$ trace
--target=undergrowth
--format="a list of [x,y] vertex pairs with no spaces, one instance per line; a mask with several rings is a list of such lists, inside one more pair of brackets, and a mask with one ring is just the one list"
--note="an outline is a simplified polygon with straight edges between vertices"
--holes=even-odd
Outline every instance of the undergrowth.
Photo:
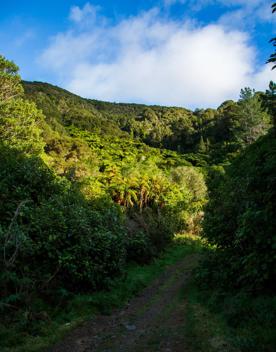
[[186,316],[187,321],[185,333],[187,341],[190,345],[193,351],[200,352],[271,352],[275,352],[276,340],[276,297],[270,294],[263,294],[253,295],[248,292],[233,290],[226,291],[213,287],[202,287],[202,283],[198,279],[195,273],[195,278],[188,288],[186,292],[188,300]]
[[97,314],[110,314],[112,309],[121,307],[131,298],[148,285],[164,271],[167,267],[176,263],[187,255],[201,251],[203,247],[201,241],[196,237],[179,235],[174,238],[173,244],[168,247],[161,255],[149,264],[143,266],[135,264],[130,264],[122,278],[114,280],[110,291],[101,291],[90,294],[77,294],[67,297],[67,301],[66,305],[47,306],[45,302],[39,301],[35,303],[39,308],[42,313],[41,316],[31,319],[20,312],[16,323],[11,326],[6,326],[0,322],[0,348],[1,352],[35,352],[42,351],[46,348],[62,338],[66,333],[81,323],[92,318]]

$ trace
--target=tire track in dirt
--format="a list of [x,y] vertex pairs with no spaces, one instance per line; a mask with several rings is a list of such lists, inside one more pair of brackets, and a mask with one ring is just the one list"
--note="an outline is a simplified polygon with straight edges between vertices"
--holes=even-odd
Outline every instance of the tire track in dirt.
[[134,298],[123,308],[119,310],[115,310],[112,314],[107,316],[101,315],[97,316],[71,332],[67,335],[63,341],[57,344],[47,352],[158,352],[190,352],[189,348],[185,344],[184,332],[185,324],[185,299],[180,294],[187,285],[193,269],[197,264],[199,255],[189,255],[175,265],[171,266],[162,274],[149,286],[142,291],[138,296]]

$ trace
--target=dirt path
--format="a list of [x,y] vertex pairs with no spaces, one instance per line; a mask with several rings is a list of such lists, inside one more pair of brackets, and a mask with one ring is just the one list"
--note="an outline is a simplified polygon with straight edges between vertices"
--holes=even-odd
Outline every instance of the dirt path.
[[196,266],[198,259],[198,255],[190,255],[175,265],[170,267],[137,297],[131,300],[123,309],[114,311],[112,315],[106,316],[99,316],[81,326],[69,334],[63,341],[52,348],[48,352],[164,352],[190,352],[189,348],[185,344],[184,338],[185,316],[185,296],[183,292],[191,273],[192,269]]

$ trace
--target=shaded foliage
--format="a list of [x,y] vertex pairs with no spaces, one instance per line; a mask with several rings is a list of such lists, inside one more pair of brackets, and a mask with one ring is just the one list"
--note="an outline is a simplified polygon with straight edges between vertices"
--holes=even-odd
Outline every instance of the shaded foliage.
[[210,276],[215,284],[230,287],[243,288],[251,290],[273,289],[275,273],[275,250],[276,216],[275,212],[276,196],[276,178],[276,142],[274,136],[271,134],[264,137],[243,151],[230,166],[223,171],[211,173],[209,177],[209,202],[206,208],[206,213],[204,223],[204,235],[210,243],[216,246],[215,253],[206,264],[206,274]]
[[0,201],[1,225],[1,247],[4,251],[1,255],[1,297],[0,304],[2,308],[11,303],[15,305],[22,303],[30,304],[34,294],[42,293],[54,288],[58,289],[65,288],[75,291],[81,291],[88,288],[93,289],[105,286],[107,281],[122,271],[125,259],[124,235],[120,210],[109,201],[100,199],[93,203],[88,203],[79,192],[66,180],[57,178],[38,157],[27,157],[5,147],[1,147],[0,152],[1,166]]

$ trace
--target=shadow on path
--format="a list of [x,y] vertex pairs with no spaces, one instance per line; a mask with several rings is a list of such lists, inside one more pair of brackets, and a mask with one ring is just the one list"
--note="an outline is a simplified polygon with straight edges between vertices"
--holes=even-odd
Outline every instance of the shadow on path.
[[63,341],[57,344],[47,352],[164,352],[189,352],[191,351],[185,343],[184,331],[185,327],[185,317],[186,299],[183,293],[184,289],[187,285],[192,271],[197,264],[200,255],[189,255],[176,264],[170,267],[157,279],[137,296],[130,301],[125,307],[119,310],[115,310],[111,315],[106,316],[102,315],[98,316],[79,327],[68,334]]

